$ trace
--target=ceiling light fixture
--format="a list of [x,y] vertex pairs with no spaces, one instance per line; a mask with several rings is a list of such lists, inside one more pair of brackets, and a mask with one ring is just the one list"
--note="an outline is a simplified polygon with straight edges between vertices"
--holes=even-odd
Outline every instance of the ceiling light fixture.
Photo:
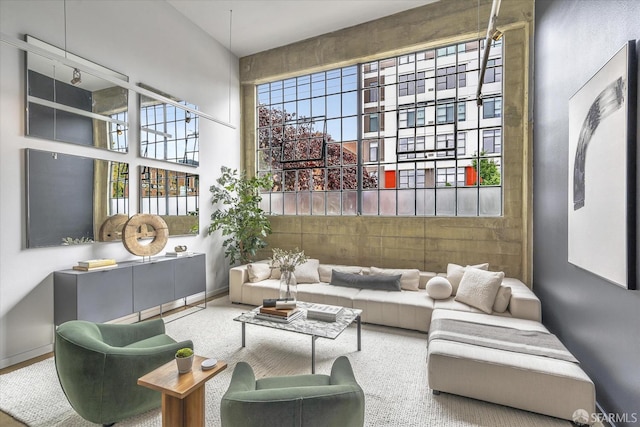
[[73,73],[73,77],[71,81],[69,82],[74,86],[79,84],[82,82],[81,77],[81,73],[79,69],[78,68],[74,68]]

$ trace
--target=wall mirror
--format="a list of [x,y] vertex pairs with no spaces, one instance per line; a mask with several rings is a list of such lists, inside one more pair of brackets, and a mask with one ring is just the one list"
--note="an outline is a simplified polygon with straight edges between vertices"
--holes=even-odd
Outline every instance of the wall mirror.
[[81,64],[87,64],[87,69],[73,68],[32,52],[27,52],[27,107],[26,133],[30,136],[52,140],[96,147],[119,152],[128,152],[127,132],[128,128],[128,89],[91,74],[90,70],[95,69],[127,82],[128,77],[73,55],[61,49],[27,35],[26,39],[27,43],[71,59]]
[[40,150],[25,149],[26,167],[27,223],[26,244],[28,248],[89,243],[97,241],[120,241],[121,237],[119,231],[128,217],[129,207],[129,163],[96,159]]
[[193,235],[198,233],[199,229],[199,174],[162,169],[144,166],[139,166],[140,198],[140,212],[162,216],[169,228],[169,235],[173,236],[180,235]]
[[[200,115],[179,107],[174,104],[169,104],[153,97],[140,94],[140,142],[141,156],[144,157],[192,166],[199,166],[199,127]],[[139,86],[192,109],[197,110],[197,106],[143,84],[139,84]]]

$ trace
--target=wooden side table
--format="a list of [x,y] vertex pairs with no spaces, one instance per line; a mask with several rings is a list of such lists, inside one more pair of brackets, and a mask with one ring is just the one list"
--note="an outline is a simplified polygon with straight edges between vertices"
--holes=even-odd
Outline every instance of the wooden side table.
[[212,369],[204,371],[201,368],[201,363],[208,358],[195,355],[192,369],[189,373],[179,374],[175,360],[169,362],[138,379],[137,384],[155,390],[162,392],[162,427],[205,427],[205,382],[227,368],[226,362],[218,361],[216,366]]

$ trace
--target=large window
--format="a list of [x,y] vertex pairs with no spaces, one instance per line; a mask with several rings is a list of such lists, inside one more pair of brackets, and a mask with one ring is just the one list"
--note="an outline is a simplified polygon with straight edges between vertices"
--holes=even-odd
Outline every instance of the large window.
[[502,214],[502,56],[502,43],[496,41],[492,47],[489,62],[491,71],[486,73],[482,105],[478,106],[475,97],[484,41],[480,40],[447,46],[258,85],[257,90],[257,173],[273,174],[275,186],[263,195],[263,209],[274,214],[313,215],[497,216]]

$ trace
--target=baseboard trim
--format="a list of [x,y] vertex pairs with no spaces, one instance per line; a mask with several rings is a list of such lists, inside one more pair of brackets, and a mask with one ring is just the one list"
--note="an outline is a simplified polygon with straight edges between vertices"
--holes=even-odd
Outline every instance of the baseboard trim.
[[53,343],[52,343],[15,355],[11,356],[7,358],[0,360],[0,370],[20,363],[25,362],[43,355],[53,352]]

